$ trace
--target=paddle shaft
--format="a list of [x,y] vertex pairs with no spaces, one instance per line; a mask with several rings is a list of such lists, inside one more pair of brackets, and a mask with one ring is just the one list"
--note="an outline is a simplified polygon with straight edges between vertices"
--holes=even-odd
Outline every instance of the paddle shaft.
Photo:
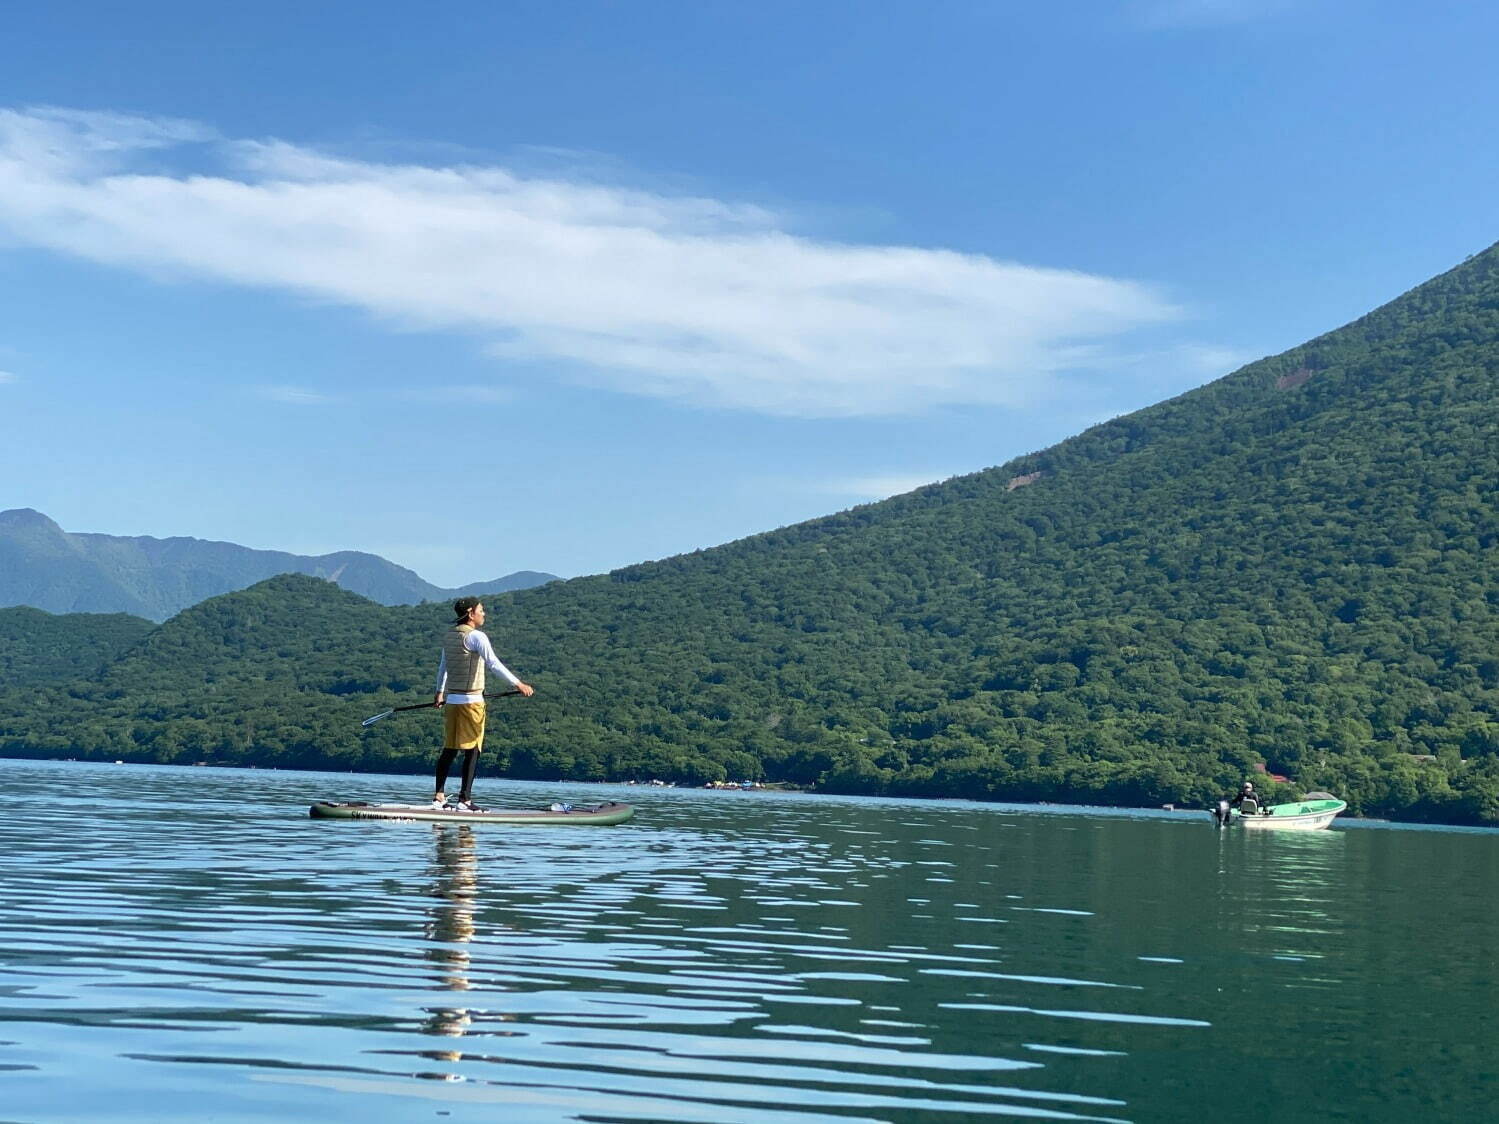
[[[413,704],[392,708],[364,720],[361,724],[366,727],[397,712],[438,707],[438,703],[434,701],[421,704]],[[500,698],[519,695],[523,693],[518,690],[508,690],[510,691],[483,694],[483,698]]]
[[[414,704],[393,708],[389,713],[436,707],[440,705],[436,701],[420,704]],[[491,693],[485,693],[482,697],[486,699],[508,697],[522,694],[517,689],[503,692]]]

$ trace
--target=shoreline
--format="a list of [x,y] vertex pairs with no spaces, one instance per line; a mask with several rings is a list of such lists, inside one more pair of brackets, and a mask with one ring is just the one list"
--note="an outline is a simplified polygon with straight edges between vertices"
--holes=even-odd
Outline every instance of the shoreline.
[[[514,777],[502,774],[480,775],[481,782],[527,786],[596,786],[657,793],[756,793],[769,797],[794,796],[828,800],[906,806],[958,806],[1034,815],[1101,816],[1112,818],[1147,819],[1187,823],[1208,822],[1208,808],[1073,803],[1053,801],[1005,801],[956,796],[873,795],[804,788],[776,783],[763,784],[759,789],[745,790],[735,787],[656,785],[641,781]],[[201,762],[185,764],[137,761],[11,755],[0,752],[0,769],[8,763],[27,765],[76,765],[109,768],[120,766],[170,770],[206,769],[269,772],[291,775],[314,775],[404,778],[426,775],[427,769],[395,772],[382,770],[311,768]],[[1309,834],[1335,836],[1340,829],[1447,831],[1499,834],[1499,827],[1477,824],[1403,820],[1344,813],[1329,831]],[[1266,833],[1265,837],[1282,838],[1278,833]]]

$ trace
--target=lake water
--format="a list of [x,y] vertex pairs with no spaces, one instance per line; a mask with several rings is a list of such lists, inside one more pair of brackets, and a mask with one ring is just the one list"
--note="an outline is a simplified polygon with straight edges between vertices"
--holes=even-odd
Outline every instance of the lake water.
[[313,821],[305,813],[314,799],[409,799],[423,795],[424,778],[0,761],[0,1121],[551,1120],[737,1122],[1188,1119],[1413,1121],[1499,1119],[1498,833],[1348,825],[1310,834],[1218,832],[1206,816],[480,781],[480,798],[491,805],[627,799],[638,816],[623,827],[552,829]]

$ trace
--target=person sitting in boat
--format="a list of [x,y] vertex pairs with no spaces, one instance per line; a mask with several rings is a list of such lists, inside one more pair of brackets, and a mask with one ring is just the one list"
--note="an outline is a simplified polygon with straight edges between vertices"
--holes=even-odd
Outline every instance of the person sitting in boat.
[[1238,792],[1229,801],[1230,807],[1238,809],[1243,815],[1256,815],[1260,810],[1260,797],[1255,791],[1252,782],[1245,781]]

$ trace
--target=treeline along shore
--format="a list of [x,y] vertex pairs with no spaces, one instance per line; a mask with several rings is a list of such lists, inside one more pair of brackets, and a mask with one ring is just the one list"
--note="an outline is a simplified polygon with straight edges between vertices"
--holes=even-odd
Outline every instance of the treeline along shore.
[[[1499,248],[1492,248],[1352,324],[1170,401],[1095,427],[1050,449],[885,501],[700,552],[491,598],[488,629],[504,659],[538,689],[535,698],[492,703],[487,770],[543,779],[768,780],[834,792],[1199,806],[1248,775],[1286,792],[1325,789],[1347,798],[1354,813],[1437,822],[1499,825]],[[0,697],[0,754],[341,769],[424,770],[439,736],[426,711],[361,728],[363,716],[429,695],[445,606],[384,607],[311,577],[290,574],[192,606],[164,623],[1,614],[10,665]]]

